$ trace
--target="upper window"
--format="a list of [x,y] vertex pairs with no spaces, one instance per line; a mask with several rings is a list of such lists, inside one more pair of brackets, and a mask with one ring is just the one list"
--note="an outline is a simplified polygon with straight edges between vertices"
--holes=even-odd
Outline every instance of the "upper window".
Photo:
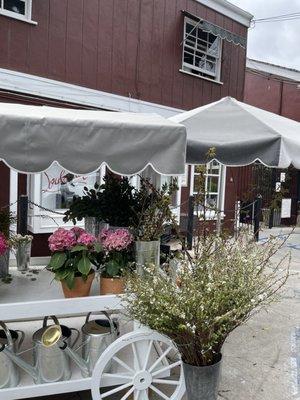
[[31,22],[31,12],[32,0],[0,0],[0,14],[27,21]]
[[184,30],[183,57],[182,69],[187,72],[200,76],[218,81],[220,80],[221,60],[221,48],[222,42],[220,38],[210,33],[204,31],[200,28],[198,23],[185,17]]

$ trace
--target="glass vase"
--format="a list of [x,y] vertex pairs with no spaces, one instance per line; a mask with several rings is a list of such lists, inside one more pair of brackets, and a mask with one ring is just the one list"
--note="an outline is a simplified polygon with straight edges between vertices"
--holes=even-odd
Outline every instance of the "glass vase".
[[135,257],[137,269],[138,273],[142,274],[145,268],[149,267],[149,266],[157,268],[161,267],[160,266],[160,241],[159,240],[155,241],[135,241]]
[[86,232],[91,234],[95,236],[96,237],[98,237],[102,229],[108,229],[109,226],[110,225],[102,221],[97,220],[95,217],[86,217],[85,220],[85,228]]
[[31,252],[32,241],[21,241],[17,243],[16,250],[16,259],[17,267],[18,271],[27,271],[30,264]]

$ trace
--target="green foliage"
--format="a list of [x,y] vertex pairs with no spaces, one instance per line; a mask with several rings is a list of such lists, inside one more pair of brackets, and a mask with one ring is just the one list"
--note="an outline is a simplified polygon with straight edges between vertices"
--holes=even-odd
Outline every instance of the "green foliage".
[[123,178],[110,174],[108,174],[104,179],[104,184],[100,185],[97,182],[92,189],[84,188],[84,194],[82,197],[74,196],[69,209],[65,212],[64,222],[72,221],[74,224],[86,217],[93,217],[100,221],[104,221],[112,226],[125,227],[131,226],[135,213],[135,207],[136,203],[134,197],[134,187],[130,185],[128,178],[124,177]]
[[101,193],[99,184],[95,182],[94,188],[90,189],[84,186],[84,194],[82,197],[74,196],[69,208],[65,213],[64,222],[72,221],[75,225],[77,221],[81,221],[84,217],[93,217],[99,220],[103,219],[102,218],[101,207]]
[[132,250],[130,251],[113,251],[108,253],[104,259],[103,265],[101,267],[101,275],[105,277],[113,278],[114,277],[120,277],[124,276],[128,274],[128,272],[132,271],[134,266],[133,259],[134,259]]
[[47,267],[48,270],[54,273],[56,281],[64,281],[71,290],[74,286],[75,277],[81,276],[85,281],[89,274],[93,272],[93,266],[98,269],[103,259],[103,254],[101,246],[95,246],[92,250],[84,245],[77,245],[71,250],[56,252],[52,255],[49,263]]
[[286,281],[288,274],[288,267],[282,270],[282,260],[276,265],[271,262],[271,258],[279,247],[278,243],[272,241],[259,245],[245,237],[241,237],[237,240],[222,238],[212,234],[198,246],[199,251],[195,254],[184,253],[178,261],[178,270],[171,275],[163,274],[156,269],[149,269],[142,277],[134,273],[127,278],[125,301],[128,315],[143,324],[173,339],[181,354],[184,362],[198,366],[213,365],[218,359],[224,342],[229,334],[236,328],[247,321],[254,311],[276,299],[279,290]]
[[2,208],[4,209],[0,209],[0,232],[2,232],[7,240],[9,240],[10,236],[10,225],[16,222],[16,218],[13,213],[10,212],[8,208]]
[[129,183],[129,179],[126,177],[119,177],[109,174],[104,179],[104,183],[101,187],[101,206],[102,220],[111,226],[122,227],[127,227],[131,226],[135,215],[136,201],[135,202],[134,192],[135,188]]
[[136,204],[135,211],[134,227],[137,238],[143,241],[148,241],[159,240],[164,232],[165,225],[170,223],[173,227],[177,227],[177,223],[170,207],[172,195],[178,190],[177,181],[174,181],[169,184],[164,184],[161,190],[156,189],[150,182],[149,180],[141,178],[141,186],[140,190],[136,192],[135,197]]

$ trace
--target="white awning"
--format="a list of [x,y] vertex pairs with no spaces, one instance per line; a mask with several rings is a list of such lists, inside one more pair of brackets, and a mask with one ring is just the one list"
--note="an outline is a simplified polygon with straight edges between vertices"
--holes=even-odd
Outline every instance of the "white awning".
[[207,162],[207,153],[211,148],[215,148],[215,159],[226,165],[237,166],[247,165],[259,161],[267,166],[274,167],[286,168],[292,164],[300,170],[300,123],[290,119],[263,110],[238,101],[228,96],[218,101],[175,116],[169,119],[173,121],[184,124],[187,129],[187,164],[203,164]]
[[186,154],[186,130],[184,126],[154,114],[146,114],[124,113],[88,110],[79,110],[0,103],[0,160],[4,161],[8,166],[20,172],[31,173],[41,172],[49,168],[54,161],[70,172],[77,174],[85,174],[96,171],[105,163],[111,171],[124,175],[132,175],[141,171],[150,165],[156,172],[166,175],[176,175],[183,174]]

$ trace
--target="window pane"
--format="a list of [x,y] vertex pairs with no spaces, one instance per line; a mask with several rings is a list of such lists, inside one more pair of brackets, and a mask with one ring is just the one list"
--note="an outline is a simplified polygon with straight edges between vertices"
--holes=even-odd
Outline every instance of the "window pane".
[[218,192],[218,184],[219,178],[217,177],[209,177],[211,176],[207,177],[207,192],[219,193]]
[[195,32],[194,25],[190,24],[191,23],[186,23],[186,33],[188,34],[192,32],[192,31]]
[[56,164],[53,164],[49,169],[42,173],[41,194],[41,200],[42,206],[51,209],[51,210],[68,208],[72,200],[74,195],[82,196],[84,186],[92,187],[96,181],[100,182],[100,177],[99,173],[95,173],[84,176],[79,176],[71,174],[67,171]]
[[207,173],[211,175],[219,175],[220,165],[217,161],[214,161],[210,162],[207,166]]
[[19,14],[25,15],[25,1],[19,0],[4,0],[3,3],[3,8],[9,11]]
[[200,39],[206,42],[208,41],[208,33],[203,31],[202,30],[198,28],[197,32],[198,34],[198,39]]
[[212,207],[210,208],[215,208],[216,210],[217,206],[217,200],[218,196],[216,195],[208,195],[207,198],[207,206]]
[[192,65],[194,64],[194,55],[191,53],[187,51],[185,51],[184,54],[184,62]]

